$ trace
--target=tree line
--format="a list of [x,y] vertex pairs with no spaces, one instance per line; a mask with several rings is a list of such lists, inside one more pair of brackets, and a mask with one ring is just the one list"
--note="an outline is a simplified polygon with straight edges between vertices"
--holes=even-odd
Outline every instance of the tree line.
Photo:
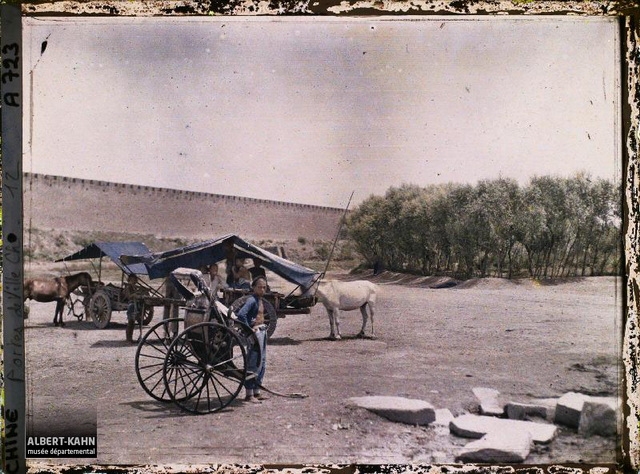
[[464,278],[493,276],[510,278],[527,276],[541,278],[619,274],[621,255],[621,186],[607,180],[581,173],[569,178],[542,176],[532,178],[526,186],[520,186],[515,180],[503,178],[481,181],[474,185],[453,183],[423,187],[408,185],[389,188],[384,196],[371,196],[350,213],[346,221],[346,231],[369,265],[377,265],[393,271],[427,275],[448,275]]

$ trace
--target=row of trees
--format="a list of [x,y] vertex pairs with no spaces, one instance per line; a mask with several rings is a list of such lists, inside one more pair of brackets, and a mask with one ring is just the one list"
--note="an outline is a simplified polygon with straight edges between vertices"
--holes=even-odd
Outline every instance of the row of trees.
[[527,186],[521,186],[514,180],[502,178],[480,182],[476,185],[449,184],[424,187],[405,185],[390,188],[384,196],[371,196],[350,213],[346,223],[346,231],[356,244],[358,250],[370,264],[378,263],[387,269],[426,275],[449,274],[464,278],[489,276],[508,277],[530,276],[535,278],[618,274],[621,254],[621,188],[608,180],[592,178],[584,173],[570,178],[546,176],[532,178]]

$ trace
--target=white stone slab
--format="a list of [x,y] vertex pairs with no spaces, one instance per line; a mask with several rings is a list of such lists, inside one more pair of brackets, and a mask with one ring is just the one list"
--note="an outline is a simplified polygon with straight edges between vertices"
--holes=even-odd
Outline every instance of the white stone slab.
[[556,406],[555,418],[555,422],[570,427],[575,428],[579,428],[580,416],[583,408],[584,402],[588,399],[587,395],[574,392],[568,392],[559,399]]
[[481,414],[493,416],[502,416],[504,413],[504,408],[499,401],[500,393],[495,389],[480,387],[476,387],[471,390],[480,402],[480,408]]
[[509,431],[497,431],[488,433],[480,439],[467,444],[462,450],[456,458],[457,461],[466,462],[499,463],[521,463],[525,461],[530,452],[532,439],[530,433],[526,431],[521,431],[511,430]]
[[390,420],[403,423],[417,425],[425,425],[433,422],[436,418],[435,411],[432,405],[425,401],[416,399],[410,399],[402,397],[386,396],[370,396],[366,397],[356,397],[348,399],[351,404],[364,408]]
[[434,425],[443,426],[448,427],[450,422],[454,419],[454,417],[450,410],[445,408],[446,409],[435,409],[435,418]]
[[454,419],[450,424],[450,430],[452,434],[463,437],[474,438],[480,438],[486,434],[496,432],[511,432],[524,431],[528,432],[535,443],[544,444],[551,442],[554,438],[557,431],[557,427],[551,424],[541,423],[526,421],[503,419],[487,416],[481,416],[470,414],[466,414]]

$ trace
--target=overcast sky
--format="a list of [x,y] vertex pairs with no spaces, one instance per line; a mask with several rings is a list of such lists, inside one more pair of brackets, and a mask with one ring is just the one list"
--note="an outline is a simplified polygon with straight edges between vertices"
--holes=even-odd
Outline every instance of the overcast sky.
[[512,177],[524,184],[535,174],[570,176],[579,170],[610,179],[620,180],[619,88],[617,20],[613,18],[545,17],[512,19],[499,17],[380,19],[162,18],[25,19],[25,171],[330,206],[343,207],[354,190],[354,204],[404,183],[422,185]]

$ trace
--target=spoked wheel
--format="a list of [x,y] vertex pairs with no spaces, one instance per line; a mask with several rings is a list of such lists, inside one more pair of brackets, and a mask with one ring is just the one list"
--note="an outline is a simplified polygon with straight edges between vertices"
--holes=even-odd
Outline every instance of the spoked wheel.
[[[267,326],[267,338],[271,337],[275,331],[277,323],[278,318],[277,313],[274,307],[270,302],[263,298],[264,312],[265,323]],[[240,309],[251,296],[252,295],[245,295],[232,302],[230,308],[235,314]]]
[[91,298],[89,302],[89,313],[96,327],[100,329],[103,329],[107,327],[110,321],[112,309],[111,305],[111,301],[107,293],[102,290],[97,290]]
[[183,409],[192,413],[201,414],[216,412],[223,409],[236,398],[243,387],[247,376],[247,354],[244,340],[232,329],[219,323],[205,322],[191,326],[181,333],[170,346],[164,362],[163,377],[166,388],[172,400]]
[[[152,320],[154,315],[154,307],[145,305],[143,307],[143,315],[142,324],[145,326],[149,324]],[[136,315],[136,324],[140,323],[140,314]]]
[[139,341],[135,357],[135,369],[138,380],[145,392],[158,401],[167,402],[172,400],[168,393],[163,378],[163,370],[165,358],[174,339],[177,334],[179,325],[184,322],[184,318],[172,318],[160,322],[151,327]]
[[[236,333],[249,358],[249,351],[252,349],[255,353],[252,357],[257,361],[257,365],[254,369],[257,374],[260,371],[262,358],[261,357],[261,348],[255,332],[248,326],[236,320],[231,320],[229,325]],[[251,377],[251,367],[247,366],[247,378]]]

